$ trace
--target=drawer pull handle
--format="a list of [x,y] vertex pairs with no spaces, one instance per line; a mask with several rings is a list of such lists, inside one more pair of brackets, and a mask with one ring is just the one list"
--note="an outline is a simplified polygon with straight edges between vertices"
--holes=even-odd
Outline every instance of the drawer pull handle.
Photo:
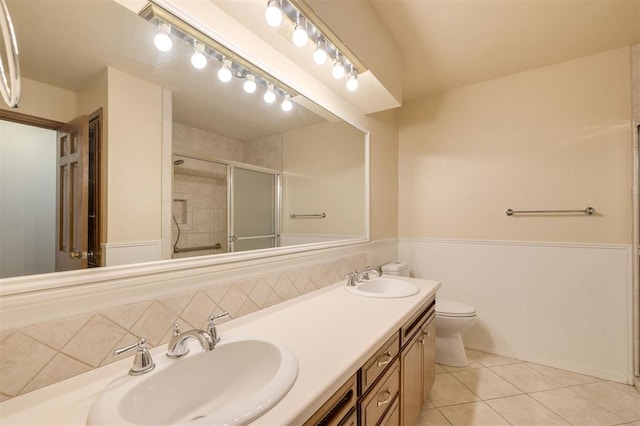
[[387,404],[391,401],[392,397],[392,395],[388,387],[382,394],[387,394],[387,398],[384,400],[378,400],[377,402],[377,406],[379,407],[383,405]]
[[[380,358],[377,363],[378,368],[379,367],[389,364],[391,361],[392,357],[389,351],[380,357]],[[387,357],[387,359],[383,361],[382,358],[383,357]]]

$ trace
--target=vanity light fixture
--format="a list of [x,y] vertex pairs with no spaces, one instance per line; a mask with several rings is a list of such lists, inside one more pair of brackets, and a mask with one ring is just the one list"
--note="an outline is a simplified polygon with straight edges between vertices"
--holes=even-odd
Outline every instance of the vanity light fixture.
[[269,104],[272,104],[276,99],[276,95],[274,91],[274,86],[271,84],[269,84],[267,90],[264,95],[263,97],[265,102]]
[[280,2],[279,0],[269,0],[267,4],[267,8],[265,12],[265,19],[268,25],[272,27],[276,28],[280,26],[283,20],[282,12]]
[[326,63],[328,56],[327,51],[326,51],[324,46],[326,43],[322,38],[318,38],[317,46],[313,54],[313,58],[314,62],[318,65],[323,65]]
[[246,93],[253,93],[257,90],[257,85],[255,81],[255,76],[251,74],[248,74],[244,83],[243,84],[243,88]]
[[204,69],[207,64],[207,59],[204,53],[204,44],[194,40],[194,52],[191,58],[191,62],[195,69]]
[[346,88],[350,91],[354,92],[353,91],[357,90],[358,86],[358,75],[357,71],[353,70],[352,70],[348,78],[346,84]]
[[[306,27],[306,23],[298,14],[296,21],[296,23],[292,38],[293,43],[298,47],[302,47],[306,46],[309,38]],[[303,23],[304,22],[304,26]]]
[[231,65],[231,61],[227,59],[223,59],[223,63],[217,74],[220,81],[224,82],[225,83],[229,82],[232,78]]
[[[221,66],[217,72],[218,78],[224,83],[228,83],[235,77],[243,81],[243,90],[248,93],[255,93],[259,87],[264,89],[264,100],[268,103],[274,103],[278,98],[282,98],[281,108],[286,111],[293,109],[292,97],[298,96],[298,92],[277,79],[256,65],[250,62],[217,40],[158,5],[151,0],[139,13],[141,17],[149,21],[158,31],[156,46],[164,51],[168,51],[175,40],[179,44],[187,43],[193,47],[193,54],[191,58],[192,65],[197,68],[205,68],[208,62],[213,60],[221,62]],[[270,0],[270,5],[279,7],[288,0]],[[313,38],[317,34],[312,26],[308,26],[312,30]],[[289,16],[283,12],[283,16]],[[303,27],[307,28],[306,22]]]
[[171,26],[166,23],[162,22],[158,24],[158,31],[154,38],[154,43],[157,49],[163,52],[167,52],[171,49],[173,44],[170,35],[171,30]]
[[[347,82],[347,90],[356,91],[358,87],[357,76],[368,71],[366,67],[355,55],[331,30],[316,14],[314,10],[303,0],[267,0],[267,9],[264,17],[271,26],[280,26],[281,20],[275,25],[275,18],[271,18],[271,14],[278,14],[279,19],[287,18],[293,29],[292,41],[294,45],[301,47],[305,46],[309,40],[317,45],[313,52],[313,61],[319,65],[324,65],[330,57],[333,61],[332,74],[335,79],[339,80],[347,76],[352,79]],[[349,70],[353,71],[347,75]]]
[[281,109],[286,112],[288,112],[292,110],[293,106],[290,95],[287,94],[281,104]]
[[341,58],[339,54],[338,54],[335,60],[332,70],[332,75],[335,79],[339,79],[343,78],[346,72],[346,71],[343,59]]

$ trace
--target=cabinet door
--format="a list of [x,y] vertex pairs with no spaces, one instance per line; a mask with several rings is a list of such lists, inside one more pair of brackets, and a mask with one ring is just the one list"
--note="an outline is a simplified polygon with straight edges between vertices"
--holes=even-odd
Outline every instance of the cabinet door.
[[401,424],[406,425],[414,425],[420,413],[422,407],[423,375],[422,369],[423,359],[422,329],[413,336],[408,344],[403,350],[401,356],[401,372],[402,380],[401,403]]
[[436,355],[435,342],[436,323],[435,318],[433,318],[425,324],[422,330],[423,334],[422,341],[423,348],[422,353],[423,358],[422,362],[423,366],[423,398],[422,403],[426,404],[427,400],[435,379],[435,359]]

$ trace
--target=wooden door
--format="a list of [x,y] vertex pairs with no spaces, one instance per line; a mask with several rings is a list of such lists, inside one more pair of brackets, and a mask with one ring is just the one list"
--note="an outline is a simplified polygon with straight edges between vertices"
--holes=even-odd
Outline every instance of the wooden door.
[[57,142],[57,176],[56,227],[56,271],[80,269],[87,267],[88,234],[88,150],[89,128],[87,116],[81,116],[58,129]]

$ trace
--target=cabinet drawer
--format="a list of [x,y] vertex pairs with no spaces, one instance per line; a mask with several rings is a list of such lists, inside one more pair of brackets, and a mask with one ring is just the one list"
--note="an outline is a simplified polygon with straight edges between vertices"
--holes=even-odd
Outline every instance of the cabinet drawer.
[[435,315],[435,296],[425,304],[423,308],[419,309],[418,312],[407,321],[400,331],[400,346],[404,347],[417,331],[418,332],[424,323],[430,315]]
[[391,406],[391,407],[380,423],[380,426],[400,426],[400,394],[395,399]]
[[354,408],[351,413],[338,425],[341,426],[357,426],[357,418],[356,411]]
[[319,426],[317,425],[327,426],[350,425],[348,421],[350,413],[355,415],[356,395],[356,376],[354,375],[308,420],[304,424],[304,426]]
[[362,367],[360,371],[360,395],[365,394],[368,389],[388,366],[393,362],[399,352],[399,333],[395,333]]
[[360,401],[361,424],[365,426],[373,426],[377,424],[393,402],[394,398],[398,395],[400,385],[399,364],[397,357],[392,365],[377,384],[373,386],[368,394]]

